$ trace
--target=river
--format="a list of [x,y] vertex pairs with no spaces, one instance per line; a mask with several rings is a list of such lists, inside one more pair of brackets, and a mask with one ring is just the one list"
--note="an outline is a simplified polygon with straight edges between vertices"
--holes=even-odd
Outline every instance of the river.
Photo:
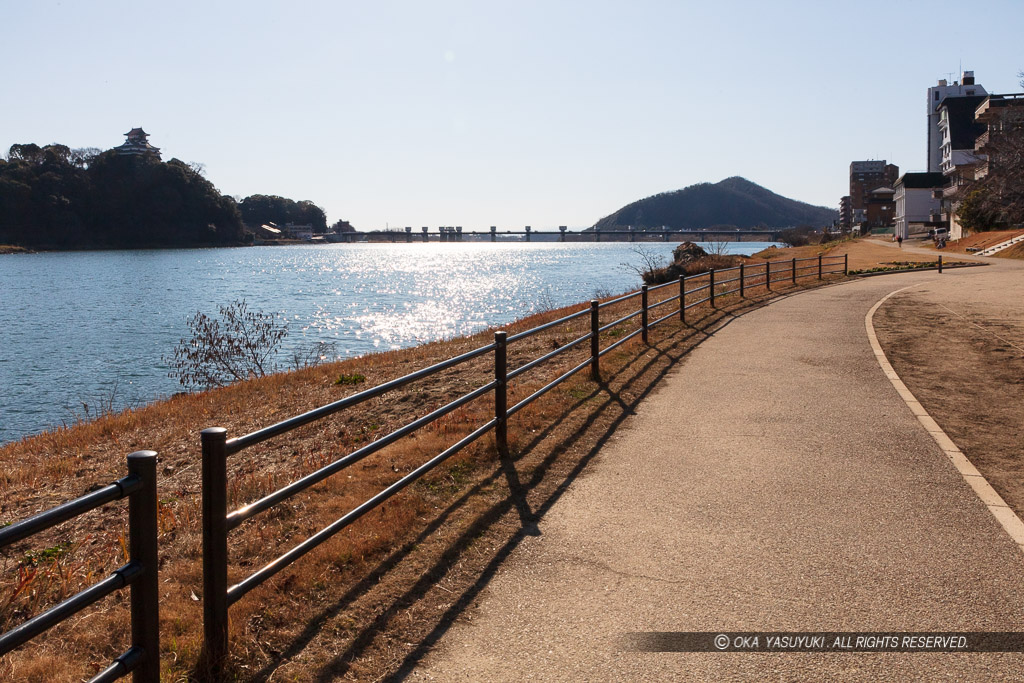
[[[598,294],[620,293],[641,284],[635,269],[643,259],[637,249],[668,259],[674,243],[463,243],[451,244],[353,244],[207,249],[36,253],[0,255],[0,444],[78,420],[109,406],[118,409],[148,402],[181,390],[164,359],[188,332],[187,319],[198,310],[214,316],[219,306],[244,299],[251,309],[276,315],[290,330],[282,347],[282,363],[297,349],[329,341],[339,357],[355,356],[465,334],[506,323],[544,309],[586,301]],[[751,253],[769,245],[765,243],[728,243],[731,253]]]

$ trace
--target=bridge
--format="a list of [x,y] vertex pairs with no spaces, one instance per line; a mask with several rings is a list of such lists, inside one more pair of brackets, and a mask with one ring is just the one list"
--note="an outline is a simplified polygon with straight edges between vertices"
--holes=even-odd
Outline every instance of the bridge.
[[533,230],[530,225],[521,230],[498,230],[496,226],[491,226],[489,231],[465,230],[460,226],[442,226],[433,231],[423,226],[418,233],[410,227],[399,229],[361,233],[338,233],[331,236],[333,242],[379,241],[398,242],[432,242],[496,241],[522,235],[521,241],[596,242],[609,241],[624,241],[629,242],[658,240],[663,241],[745,241],[781,241],[781,234],[786,228],[715,230],[709,229],[675,230],[667,229],[635,230],[568,230],[566,226],[560,226],[557,231]]

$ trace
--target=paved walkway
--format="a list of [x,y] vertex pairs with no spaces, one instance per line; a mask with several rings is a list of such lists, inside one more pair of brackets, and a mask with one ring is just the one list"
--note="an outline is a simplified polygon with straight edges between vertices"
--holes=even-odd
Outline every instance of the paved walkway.
[[739,680],[1024,679],[1024,653],[905,653],[641,653],[620,650],[623,634],[632,631],[1024,631],[1024,554],[992,516],[905,404],[877,364],[865,333],[864,314],[883,296],[908,285],[942,277],[943,286],[968,287],[1002,277],[1024,292],[1024,271],[1012,266],[877,277],[790,296],[734,320],[689,356],[539,524],[541,536],[526,538],[479,597],[411,676],[413,680],[515,681]]

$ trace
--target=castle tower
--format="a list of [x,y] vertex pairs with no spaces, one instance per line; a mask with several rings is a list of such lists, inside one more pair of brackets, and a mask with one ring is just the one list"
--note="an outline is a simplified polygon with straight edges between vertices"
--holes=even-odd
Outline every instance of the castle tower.
[[130,155],[153,156],[160,159],[160,150],[149,143],[148,140],[149,135],[141,128],[134,128],[124,135],[128,138],[123,144],[114,148],[121,155]]

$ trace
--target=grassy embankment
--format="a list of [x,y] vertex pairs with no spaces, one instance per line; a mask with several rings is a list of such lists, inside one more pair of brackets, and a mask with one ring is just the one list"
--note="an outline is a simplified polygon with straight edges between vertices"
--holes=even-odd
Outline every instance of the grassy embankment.
[[[261,681],[274,674],[304,680],[323,675],[374,678],[407,662],[464,607],[501,560],[536,523],[636,405],[677,362],[725,318],[794,287],[777,282],[774,295],[750,286],[748,300],[721,296],[718,311],[704,305],[687,312],[687,326],[674,319],[653,330],[649,347],[636,338],[602,358],[602,383],[591,382],[585,370],[518,413],[509,424],[510,460],[498,460],[490,437],[481,440],[231,607],[231,677]],[[490,342],[494,336],[489,332],[267,377],[208,392],[179,397],[0,446],[0,524],[9,523],[125,475],[124,456],[137,449],[158,450],[162,665],[165,681],[181,681],[194,675],[202,640],[199,429],[226,426],[230,436],[240,435]],[[250,449],[229,459],[229,508],[248,503],[492,379],[492,357],[486,356]],[[494,401],[487,395],[247,523],[231,535],[229,580],[238,581],[491,418]],[[102,577],[127,560],[124,504],[113,504],[0,554],[0,629],[5,630]],[[125,647],[128,628],[127,592],[120,592],[0,660],[0,679],[34,681],[73,680],[91,676]],[[509,362],[513,369],[586,332],[586,317],[510,345]],[[586,358],[587,343],[510,383],[510,406]],[[512,334],[567,314],[568,308],[532,316],[507,327]],[[636,319],[603,334],[603,347],[635,328]],[[636,300],[601,312],[605,322],[621,317]],[[652,297],[652,304],[675,293],[669,286]],[[672,305],[665,305],[651,319],[667,314]]]
[[[974,233],[954,242],[949,242],[942,252],[973,253],[1004,242],[1024,234],[1024,230],[1010,230],[988,231]],[[1019,244],[995,253],[993,257],[1004,258],[1024,258],[1024,248]],[[929,249],[934,249],[934,245],[928,240],[923,246]]]

